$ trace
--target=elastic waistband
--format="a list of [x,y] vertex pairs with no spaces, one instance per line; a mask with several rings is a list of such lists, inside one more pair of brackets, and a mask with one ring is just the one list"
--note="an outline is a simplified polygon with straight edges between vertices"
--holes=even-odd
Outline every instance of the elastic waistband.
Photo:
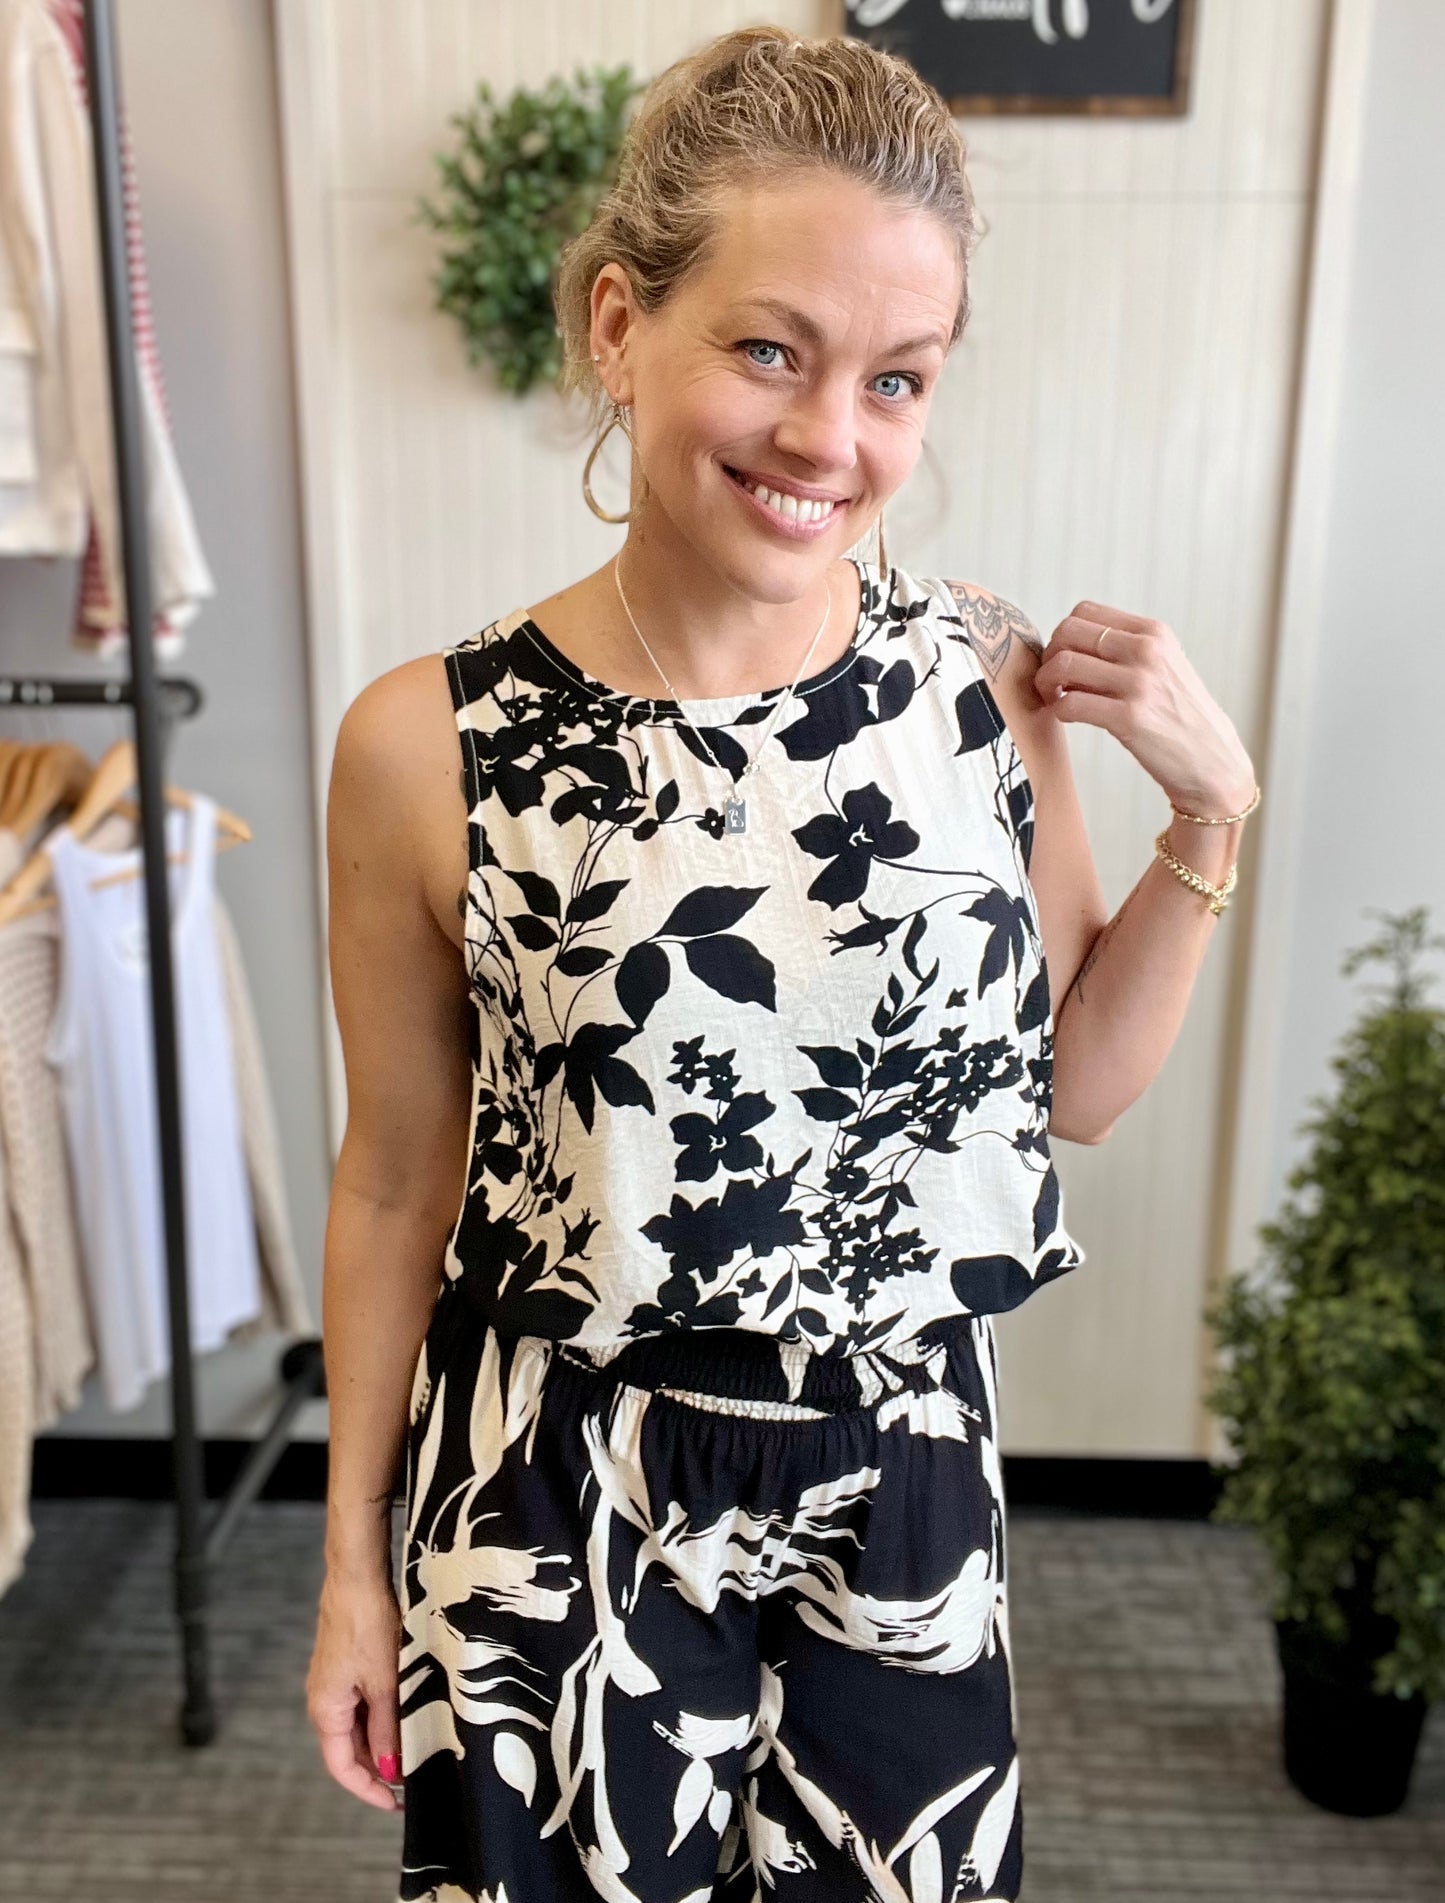
[[[610,1385],[627,1385],[648,1390],[675,1389],[737,1401],[786,1403],[830,1414],[848,1412],[871,1404],[879,1396],[880,1384],[867,1357],[834,1349],[818,1353],[807,1344],[741,1328],[715,1327],[637,1338],[600,1365],[566,1342],[554,1343],[553,1368]],[[919,1337],[920,1344],[936,1348],[969,1329],[973,1318],[962,1316],[931,1324]]]

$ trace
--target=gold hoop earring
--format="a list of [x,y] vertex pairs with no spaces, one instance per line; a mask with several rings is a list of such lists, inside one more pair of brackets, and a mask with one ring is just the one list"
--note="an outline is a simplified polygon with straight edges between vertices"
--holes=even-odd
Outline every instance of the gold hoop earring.
[[[592,495],[592,467],[607,436],[607,431],[620,422],[628,443],[632,443],[632,454],[638,452],[638,443],[626,418],[626,410],[621,403],[613,403],[613,408],[596,443],[592,443],[592,451],[583,467],[583,496],[592,513],[603,521],[635,521],[639,511],[632,507],[624,516],[609,516],[606,509],[598,507],[598,499]],[[647,499],[647,476],[642,475],[642,494],[638,499],[638,509]]]
[[593,463],[603,442],[612,428],[620,423],[630,441],[631,434],[626,425],[621,406],[614,402],[609,420],[594,444],[584,467],[582,482],[584,497],[590,509],[599,519],[612,524],[628,524],[634,519],[634,510],[620,515],[610,514],[601,508],[591,490],[590,475]]

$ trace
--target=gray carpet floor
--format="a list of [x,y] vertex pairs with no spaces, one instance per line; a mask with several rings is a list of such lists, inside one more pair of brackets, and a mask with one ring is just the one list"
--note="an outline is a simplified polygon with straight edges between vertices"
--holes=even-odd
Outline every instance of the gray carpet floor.
[[[24,1573],[0,1602],[0,1898],[24,1903],[394,1903],[401,1819],[360,1805],[326,1777],[304,1711],[304,1683],[321,1569],[321,1507],[263,1502],[243,1519],[216,1582],[211,1651],[222,1730],[211,1747],[186,1750],[177,1740],[179,1666],[172,1600],[170,1510],[150,1503],[35,1501],[36,1536]],[[1233,1527],[1033,1514],[1019,1509],[1010,1518],[1012,1636],[1020,1699],[1027,1903],[1299,1899],[1333,1903],[1445,1903],[1445,1714],[1431,1709],[1407,1807],[1389,1819],[1347,1820],[1315,1809],[1286,1783],[1278,1756],[1279,1678],[1267,1616],[1267,1566],[1252,1533]]]

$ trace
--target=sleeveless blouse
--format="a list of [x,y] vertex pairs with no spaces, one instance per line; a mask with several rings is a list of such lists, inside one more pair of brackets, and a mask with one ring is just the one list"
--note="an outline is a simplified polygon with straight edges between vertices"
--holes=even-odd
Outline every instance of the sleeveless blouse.
[[635,1339],[719,1326],[760,1332],[834,1358],[899,1347],[942,1318],[1007,1310],[1086,1259],[1066,1230],[1048,1136],[1054,1021],[1030,866],[1033,790],[946,584],[859,559],[860,618],[847,653],[800,685],[746,784],[746,830],[724,832],[723,805],[784,689],[686,703],[724,770],[707,758],[675,701],[615,692],[583,671],[519,608],[443,652],[459,731],[470,843],[465,925],[473,1077],[469,1168],[444,1267],[499,1334],[549,1337],[601,1365]]

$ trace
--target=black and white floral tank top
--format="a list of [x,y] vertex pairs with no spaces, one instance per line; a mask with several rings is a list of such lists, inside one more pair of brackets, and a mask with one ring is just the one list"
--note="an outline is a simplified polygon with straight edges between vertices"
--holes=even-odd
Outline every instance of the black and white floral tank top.
[[724,806],[784,688],[687,704],[723,770],[709,759],[674,701],[616,692],[583,672],[519,609],[444,652],[460,736],[471,852],[464,943],[474,1009],[470,1164],[444,1264],[499,1333],[561,1340],[600,1363],[637,1338],[719,1326],[762,1332],[834,1357],[897,1347],[940,1318],[1006,1310],[1086,1258],[1066,1231],[1048,1137],[1054,1021],[1033,889],[1029,883],[1033,790],[946,585],[860,560],[861,612],[849,651],[800,685],[748,780],[746,830],[725,831]]

